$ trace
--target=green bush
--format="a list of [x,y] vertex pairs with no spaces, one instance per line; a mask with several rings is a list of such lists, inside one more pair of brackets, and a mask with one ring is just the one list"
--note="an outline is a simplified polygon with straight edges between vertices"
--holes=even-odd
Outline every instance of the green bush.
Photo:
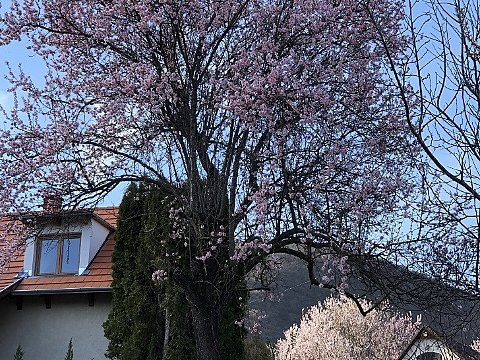
[[159,304],[164,296],[161,291],[157,291],[152,280],[152,274],[156,268],[154,262],[160,251],[161,239],[167,236],[161,233],[169,228],[165,224],[169,208],[162,206],[162,195],[160,191],[150,190],[143,185],[132,183],[127,190],[120,205],[115,236],[115,246],[112,258],[112,289],[113,295],[112,308],[107,320],[104,324],[105,336],[109,339],[109,343],[106,356],[110,359],[125,360],[144,360],[161,358],[163,350],[164,332],[164,311]]

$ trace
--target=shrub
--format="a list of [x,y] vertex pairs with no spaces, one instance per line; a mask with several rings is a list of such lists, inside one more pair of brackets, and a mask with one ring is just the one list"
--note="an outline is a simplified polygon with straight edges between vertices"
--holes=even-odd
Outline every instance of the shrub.
[[[331,298],[326,300],[324,304],[311,307],[303,316],[299,325],[295,324],[284,333],[285,338],[278,341],[275,348],[275,360],[301,360],[308,359],[341,360],[351,359],[356,360],[396,360],[404,347],[416,334],[421,325],[419,319],[414,323],[410,317],[398,314],[392,311],[386,306],[375,308],[365,316],[361,314],[356,304],[342,295],[340,298]],[[371,308],[371,304],[367,302],[362,302],[362,308]]]
[[24,353],[20,345],[19,344],[14,355],[14,360],[23,360],[23,357]]
[[67,352],[66,357],[65,355],[65,360],[73,360],[73,349],[72,338],[71,338],[68,345]]

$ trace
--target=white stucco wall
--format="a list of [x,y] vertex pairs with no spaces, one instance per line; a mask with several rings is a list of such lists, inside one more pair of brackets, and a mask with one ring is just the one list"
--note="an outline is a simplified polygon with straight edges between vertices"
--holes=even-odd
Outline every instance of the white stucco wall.
[[104,355],[108,345],[108,341],[104,336],[102,324],[106,319],[111,307],[111,294],[94,294],[94,306],[88,306],[87,294],[69,295],[52,295],[50,309],[46,309],[43,296],[23,296],[23,305],[22,310],[17,310],[15,297],[8,297],[0,300],[0,359],[12,359],[16,349],[20,343],[24,352],[24,360],[64,360],[67,349],[68,343],[72,337],[75,360],[102,360],[106,359]]
[[[91,219],[90,224],[91,233],[87,235],[91,236],[90,237],[89,242],[90,246],[89,247],[89,261],[87,262],[87,266],[97,253],[107,237],[110,232],[110,230],[105,227],[97,221],[95,219]],[[82,234],[82,241],[83,239],[83,232]]]

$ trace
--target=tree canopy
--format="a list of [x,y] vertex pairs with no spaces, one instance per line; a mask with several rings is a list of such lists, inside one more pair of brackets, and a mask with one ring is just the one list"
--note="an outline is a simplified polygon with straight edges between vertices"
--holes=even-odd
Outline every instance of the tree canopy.
[[[11,69],[9,77],[16,97],[12,111],[4,113],[5,125],[0,131],[0,212],[28,212],[37,210],[43,196],[62,196],[65,209],[92,206],[121,182],[140,181],[161,187],[177,204],[169,211],[170,231],[165,249],[184,248],[165,252],[166,263],[153,274],[158,282],[167,279],[182,288],[191,308],[198,359],[218,360],[220,323],[244,276],[274,253],[289,253],[306,262],[312,284],[345,291],[345,278],[330,275],[348,273],[350,257],[367,255],[394,258],[405,239],[399,240],[397,222],[407,213],[418,180],[412,172],[418,151],[405,118],[401,91],[385,70],[400,61],[408,40],[402,33],[403,2],[391,0],[264,0],[224,1],[202,0],[48,0],[15,1],[0,19],[0,45],[25,37],[30,40],[32,51],[44,60],[48,70],[44,84],[35,84],[24,71]],[[314,268],[318,260],[322,260],[324,277],[318,277]]]
[[[380,244],[371,234],[385,230],[386,218],[403,206],[411,190],[409,137],[393,88],[381,70],[386,57],[374,26],[380,24],[389,37],[389,44],[398,54],[405,41],[398,32],[402,12],[400,2],[374,1],[364,5],[353,1],[113,1],[89,1],[71,2],[59,1],[17,3],[2,17],[1,44],[18,39],[22,34],[31,39],[33,51],[43,57],[49,70],[44,87],[36,87],[23,71],[11,73],[12,91],[25,91],[10,114],[4,114],[8,125],[1,131],[2,211],[29,211],[39,204],[45,194],[61,195],[67,206],[89,205],[123,181],[141,180],[158,184],[184,204],[179,221],[188,220],[188,233],[193,240],[192,259],[204,262],[221,248],[224,238],[230,245],[231,260],[247,260],[258,254],[281,250],[292,244],[364,251]],[[188,188],[186,196],[178,188]]]
[[[418,261],[414,269],[438,277],[454,286],[461,284],[463,288],[478,292],[480,276],[480,142],[480,43],[479,16],[480,6],[477,1],[455,0],[451,2],[440,0],[427,0],[422,2],[408,1],[405,28],[410,37],[403,61],[397,62],[392,58],[390,69],[397,85],[404,109],[405,120],[427,160],[417,167],[422,178],[421,193],[417,201],[414,221],[418,246],[412,244],[410,251],[416,254]],[[384,47],[387,52],[389,45],[385,42]]]

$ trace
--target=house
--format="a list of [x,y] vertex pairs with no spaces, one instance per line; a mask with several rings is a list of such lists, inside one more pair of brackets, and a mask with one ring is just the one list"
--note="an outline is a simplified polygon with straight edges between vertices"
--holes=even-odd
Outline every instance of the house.
[[[111,257],[114,245],[113,238],[117,213],[117,208],[98,208],[93,211],[78,210],[70,212],[46,213],[20,217],[20,221],[34,223],[34,227],[38,230],[27,239],[24,249],[11,260],[0,275],[0,359],[12,359],[18,344],[23,348],[25,360],[45,360],[64,359],[69,341],[72,338],[75,360],[105,359],[104,355],[109,341],[104,337],[102,325],[106,319],[111,307]],[[11,220],[3,219],[3,224]]]
[[425,326],[418,331],[399,358],[399,360],[472,360],[479,359],[479,354],[469,347],[453,341],[448,341],[443,338],[437,333],[429,327]]
[[[66,212],[56,211],[47,211],[27,216],[19,216],[17,221],[27,223],[36,231],[28,236],[26,244],[7,265],[0,277],[0,360],[12,358],[18,345],[22,346],[25,360],[45,360],[64,359],[69,339],[73,341],[75,360],[103,359],[109,341],[104,337],[102,325],[111,309],[112,255],[114,244],[113,238],[118,208],[110,207]],[[327,289],[311,287],[303,264],[297,260],[284,260],[283,269],[277,273],[278,288],[273,293],[273,299],[260,294],[252,294],[249,306],[261,315],[267,316],[263,324],[262,338],[272,343],[282,336],[283,331],[299,320],[303,309],[316,304],[331,294]],[[451,341],[447,342],[431,328],[424,328],[416,334],[412,342],[407,344],[400,360],[467,360],[478,359],[478,354]],[[13,220],[4,218],[0,225],[8,223]],[[0,243],[0,250],[8,244],[8,238],[6,243]]]

